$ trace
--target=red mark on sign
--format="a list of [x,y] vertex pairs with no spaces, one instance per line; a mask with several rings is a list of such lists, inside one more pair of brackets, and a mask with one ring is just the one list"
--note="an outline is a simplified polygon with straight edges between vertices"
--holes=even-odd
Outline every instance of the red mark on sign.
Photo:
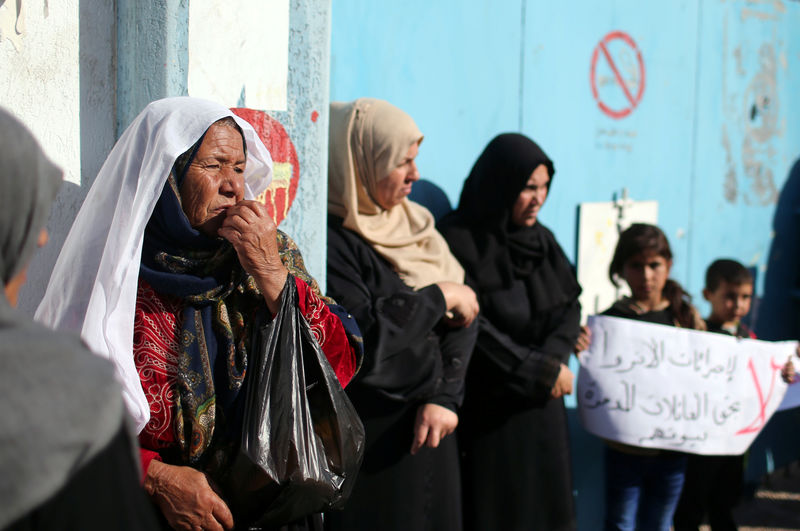
[[750,359],[748,365],[757,393],[759,404],[759,412],[756,418],[747,426],[735,433],[740,435],[759,432],[766,423],[766,409],[772,396],[775,387],[776,375],[781,373],[782,365],[776,364],[774,360],[770,358],[770,368],[771,372],[770,383],[770,387],[765,398],[752,358]]
[[247,108],[232,108],[233,112],[251,124],[271,154],[273,161],[273,175],[271,185],[256,199],[265,204],[277,226],[285,219],[296,195],[299,182],[299,163],[295,147],[283,126],[276,120],[264,112]]
[[[592,94],[602,112],[614,119],[620,119],[626,117],[638,106],[641,101],[645,86],[645,69],[641,53],[633,39],[627,34],[621,31],[615,31],[606,35],[595,48],[591,59],[590,78]],[[603,79],[598,83],[598,62],[606,63],[614,77],[608,82]],[[608,101],[614,99],[620,99],[618,95],[620,91],[624,97],[622,105],[617,108],[612,108]],[[605,60],[600,61],[601,55]]]
[[319,116],[319,114],[316,110],[312,112],[311,117],[311,121],[315,123],[316,123],[317,120]]

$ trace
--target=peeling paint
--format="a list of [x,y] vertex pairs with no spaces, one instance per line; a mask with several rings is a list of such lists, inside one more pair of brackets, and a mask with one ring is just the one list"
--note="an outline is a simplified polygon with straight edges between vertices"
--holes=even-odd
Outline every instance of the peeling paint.
[[742,60],[742,55],[741,46],[737,46],[733,51],[733,55],[736,61],[736,71],[739,76],[744,76],[746,73],[743,67]]
[[[41,10],[41,0],[0,0],[0,21],[3,38],[0,46],[0,101],[29,127],[52,159],[64,169],[64,180],[73,183],[80,182],[79,101],[80,78],[78,70],[79,52],[79,0],[63,0],[53,6],[53,16],[45,19]],[[14,37],[9,39],[9,30]]]
[[751,140],[748,136],[744,141],[742,148],[742,152],[744,172],[751,182],[751,187],[756,197],[746,196],[745,199],[748,204],[752,204],[754,200],[763,205],[774,203],[777,199],[777,190],[774,184],[774,178],[772,169],[761,161],[759,155],[761,154],[753,145]]
[[744,94],[745,136],[742,145],[742,162],[745,175],[750,181],[750,188],[754,197],[747,197],[762,205],[774,203],[777,199],[778,191],[775,185],[772,167],[774,150],[769,143],[772,138],[781,134],[778,126],[779,110],[779,100],[776,85],[777,81],[776,52],[771,44],[764,43],[759,50],[759,70],[752,78]]
[[767,20],[777,20],[777,15],[754,10],[745,8],[741,12],[741,18],[742,22],[746,22],[748,19]]
[[0,0],[0,42],[7,40],[11,43],[17,52],[21,51],[22,45],[22,38],[25,33],[25,11],[21,0],[14,1]]
[[745,93],[745,101],[746,109],[749,119],[746,123],[748,131],[758,142],[766,142],[777,133],[778,106],[779,102],[776,87],[776,54],[772,45],[764,43],[759,50],[759,57],[760,69],[753,77]]
[[748,4],[757,4],[770,5],[778,12],[782,13],[786,11],[784,4],[781,0],[748,0]]
[[736,201],[738,192],[738,186],[736,172],[729,138],[725,124],[722,127],[722,143],[725,153],[725,159],[726,169],[723,187],[723,195],[726,201],[733,203]]

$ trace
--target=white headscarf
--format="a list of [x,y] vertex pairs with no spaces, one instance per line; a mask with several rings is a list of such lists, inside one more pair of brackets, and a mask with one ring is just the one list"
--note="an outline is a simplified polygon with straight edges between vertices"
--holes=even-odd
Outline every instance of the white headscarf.
[[36,319],[52,327],[79,333],[92,351],[114,362],[123,390],[124,400],[140,432],[149,420],[149,406],[143,391],[133,357],[133,325],[144,231],[176,158],[189,149],[214,122],[232,115],[244,133],[247,150],[247,162],[245,172],[245,198],[252,199],[268,186],[272,176],[272,160],[268,151],[250,124],[234,115],[224,106],[197,98],[179,97],[153,101],[136,118],[119,139],[106,160],[90,190],[67,237],[55,266],[44,297],[36,312]]

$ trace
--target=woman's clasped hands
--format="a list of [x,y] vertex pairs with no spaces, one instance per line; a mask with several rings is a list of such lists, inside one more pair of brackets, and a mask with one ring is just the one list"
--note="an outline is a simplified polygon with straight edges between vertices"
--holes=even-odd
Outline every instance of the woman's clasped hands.
[[445,299],[448,315],[445,316],[445,322],[454,327],[466,327],[470,325],[478,315],[479,310],[479,306],[475,292],[467,285],[446,281],[442,281],[437,283]]

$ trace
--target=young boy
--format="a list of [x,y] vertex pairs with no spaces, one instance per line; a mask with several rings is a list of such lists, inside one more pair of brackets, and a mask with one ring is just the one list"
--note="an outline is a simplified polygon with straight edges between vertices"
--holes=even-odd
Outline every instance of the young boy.
[[734,260],[726,259],[719,259],[712,263],[707,270],[705,288],[703,292],[704,298],[711,303],[711,314],[706,321],[708,331],[723,333],[741,338],[745,337],[756,338],[755,334],[740,321],[749,312],[753,293],[753,280],[749,271],[740,263]]
[[[675,531],[698,530],[706,513],[712,531],[737,530],[732,511],[738,501],[743,479],[744,455],[734,456],[713,456],[690,455],[683,489],[673,522]],[[703,297],[711,303],[711,314],[706,320],[708,331],[731,335],[741,338],[756,338],[755,334],[740,320],[749,312],[753,293],[753,279],[749,271],[738,261],[727,259],[718,259],[707,268]],[[791,382],[794,378],[794,367],[790,359],[783,368],[782,374],[784,381]]]

